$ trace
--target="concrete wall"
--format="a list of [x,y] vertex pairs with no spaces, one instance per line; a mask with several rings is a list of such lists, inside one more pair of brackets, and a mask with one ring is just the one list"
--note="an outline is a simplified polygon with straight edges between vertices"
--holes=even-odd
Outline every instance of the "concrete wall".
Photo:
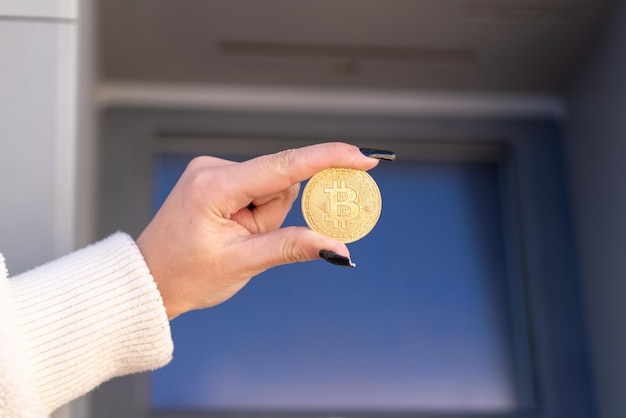
[[569,99],[571,116],[568,143],[572,186],[578,227],[580,256],[585,286],[592,354],[596,385],[596,395],[601,418],[616,418],[626,416],[626,397],[623,392],[626,387],[626,46],[626,4],[622,2],[620,10],[613,16],[613,20],[597,50],[592,55]]

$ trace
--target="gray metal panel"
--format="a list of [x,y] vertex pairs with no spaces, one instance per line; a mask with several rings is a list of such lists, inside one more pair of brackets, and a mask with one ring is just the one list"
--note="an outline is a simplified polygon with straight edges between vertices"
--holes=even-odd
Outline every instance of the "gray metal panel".
[[626,230],[626,188],[624,184],[626,153],[626,119],[623,114],[626,107],[626,50],[623,43],[626,38],[626,2],[622,2],[622,6],[607,29],[602,45],[589,61],[583,76],[570,97],[571,118],[568,133],[568,144],[571,182],[576,212],[576,220],[579,236],[579,249],[589,315],[589,328],[599,409],[602,417],[615,418],[626,416],[626,398],[622,392],[626,384],[626,330],[624,323],[626,316],[626,258],[625,254]]
[[73,236],[74,126],[76,122],[74,101],[75,89],[76,27],[72,24],[12,21],[0,21],[0,61],[3,65],[0,80],[0,181],[0,248],[7,259],[10,272],[14,274],[72,250]]
[[3,0],[0,4],[0,16],[6,16],[28,18],[49,18],[76,19],[78,11],[78,0]]

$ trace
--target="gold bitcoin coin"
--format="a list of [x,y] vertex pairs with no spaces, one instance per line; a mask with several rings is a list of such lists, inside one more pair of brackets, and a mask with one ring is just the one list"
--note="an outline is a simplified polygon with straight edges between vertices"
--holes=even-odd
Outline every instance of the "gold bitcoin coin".
[[364,237],[373,229],[379,218],[382,207],[382,201],[379,189],[375,181],[368,173],[359,170],[343,168],[331,168],[319,172],[310,179],[304,189],[301,202],[303,216],[310,229],[345,243],[354,242]]

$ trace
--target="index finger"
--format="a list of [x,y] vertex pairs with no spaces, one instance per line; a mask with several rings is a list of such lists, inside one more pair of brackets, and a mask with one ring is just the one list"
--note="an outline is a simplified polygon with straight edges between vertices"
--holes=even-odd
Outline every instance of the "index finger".
[[279,192],[293,185],[309,178],[318,172],[328,168],[336,167],[368,170],[378,165],[379,159],[369,157],[363,154],[358,147],[348,144],[335,142],[331,143],[318,144],[301,148],[282,151],[278,153],[263,156],[252,159],[232,167],[225,167],[231,173],[225,177],[229,179],[229,190],[233,191],[234,195],[243,199],[253,199],[257,197]]

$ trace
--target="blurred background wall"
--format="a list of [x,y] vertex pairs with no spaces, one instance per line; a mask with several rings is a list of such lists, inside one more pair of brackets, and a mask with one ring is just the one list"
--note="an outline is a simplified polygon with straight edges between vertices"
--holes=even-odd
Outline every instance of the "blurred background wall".
[[0,240],[11,271],[15,273],[63,253],[71,249],[74,224],[73,184],[75,177],[76,121],[76,89],[78,77],[77,54],[77,3],[72,1],[4,1],[0,6],[0,53],[2,64],[0,83],[0,107],[2,111],[0,157],[0,175],[3,191],[1,217]]
[[[599,418],[614,418],[626,416],[626,399],[620,394],[626,379],[626,353],[624,259],[626,193],[621,183],[626,147],[626,119],[622,114],[626,105],[626,8],[623,1],[594,0],[426,1],[302,2],[252,2],[238,1],[4,0],[0,6],[0,245],[11,273],[17,273],[96,239],[94,221],[98,216],[95,197],[99,111],[116,106],[179,108],[290,108],[315,109],[470,117],[537,115],[558,119],[566,129],[570,181],[576,225]],[[57,416],[88,417],[88,397],[59,412]]]
[[569,111],[567,123],[571,182],[574,200],[576,222],[578,226],[579,250],[587,304],[589,327],[597,389],[598,406],[602,417],[618,417],[626,414],[626,400],[621,391],[626,385],[626,336],[624,324],[626,309],[623,297],[626,290],[626,259],[624,255],[626,239],[626,223],[623,218],[626,208],[626,188],[624,184],[626,149],[626,49],[623,44],[626,37],[626,5],[622,3],[606,23],[600,43],[591,51],[581,70],[580,77],[567,92]]

